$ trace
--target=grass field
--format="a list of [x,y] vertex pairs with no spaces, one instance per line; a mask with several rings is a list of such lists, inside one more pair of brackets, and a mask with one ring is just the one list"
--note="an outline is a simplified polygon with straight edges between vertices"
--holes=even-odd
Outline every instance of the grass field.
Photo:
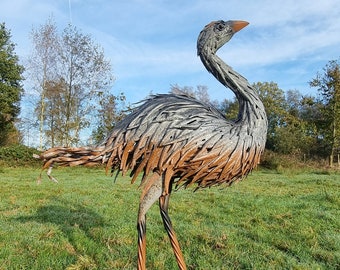
[[[340,269],[340,174],[322,174],[312,173],[284,175],[271,172],[255,172],[245,180],[229,188],[213,188],[193,192],[189,189],[173,193],[170,202],[170,216],[178,236],[189,269]],[[129,178],[118,177],[116,183],[101,169],[71,168],[58,168],[53,173],[59,180],[59,185],[45,179],[39,186],[35,181],[41,170],[29,168],[5,168],[0,168],[0,269],[135,269],[137,250],[136,220],[140,192],[137,184],[130,185]],[[147,269],[178,269],[158,211],[158,206],[154,205],[148,215]]]

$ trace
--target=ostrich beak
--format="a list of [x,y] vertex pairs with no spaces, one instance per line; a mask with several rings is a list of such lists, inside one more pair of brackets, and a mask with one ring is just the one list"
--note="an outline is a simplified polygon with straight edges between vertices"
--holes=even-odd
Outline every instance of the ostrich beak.
[[247,26],[249,23],[245,21],[231,21],[231,26],[234,32],[235,33],[239,31],[243,28]]

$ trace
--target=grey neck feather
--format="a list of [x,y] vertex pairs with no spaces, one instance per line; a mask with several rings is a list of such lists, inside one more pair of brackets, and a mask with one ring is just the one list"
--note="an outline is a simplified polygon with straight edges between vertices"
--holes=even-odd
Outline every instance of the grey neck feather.
[[213,52],[209,50],[203,50],[198,53],[202,62],[209,72],[211,72],[216,78],[219,81],[225,86],[231,89],[235,94],[239,102],[239,116],[237,121],[248,122],[249,125],[254,126],[259,126],[257,122],[264,121],[266,128],[267,120],[265,110],[263,104],[260,99],[254,88],[250,85],[246,78],[245,78],[235,71],[222,60]]

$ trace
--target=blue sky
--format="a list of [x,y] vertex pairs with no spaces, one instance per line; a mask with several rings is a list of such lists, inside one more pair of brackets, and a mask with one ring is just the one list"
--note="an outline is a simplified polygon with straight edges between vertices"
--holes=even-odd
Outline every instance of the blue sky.
[[337,59],[340,55],[340,4],[337,0],[309,1],[302,0],[274,1],[261,0],[257,1],[217,1],[141,0],[103,1],[60,0],[54,1],[34,0],[1,0],[0,18],[12,32],[12,40],[17,44],[16,51],[22,61],[29,55],[31,45],[29,34],[31,29],[45,23],[51,14],[61,31],[70,21],[83,32],[91,35],[95,41],[103,47],[106,56],[111,62],[116,80],[112,88],[113,93],[124,92],[129,102],[136,102],[151,93],[163,93],[169,91],[171,83],[186,86],[207,85],[212,99],[233,98],[232,94],[222,86],[206,71],[196,55],[196,41],[199,31],[212,20],[225,19],[240,19],[249,21],[250,25],[241,31],[225,46],[219,52],[219,56],[252,82],[275,81],[282,90],[296,89],[305,94],[314,93],[307,84],[325,65],[330,60]]
[[260,0],[256,1],[226,0],[211,1],[201,0],[124,0],[118,1],[96,0],[1,0],[0,20],[5,22],[12,35],[12,41],[17,44],[16,52],[22,61],[29,55],[31,44],[29,37],[31,29],[45,23],[51,14],[61,31],[70,21],[84,33],[90,34],[95,41],[104,48],[105,55],[111,62],[116,80],[112,89],[113,93],[124,92],[129,102],[139,101],[150,93],[164,93],[169,91],[171,83],[186,86],[207,85],[212,99],[233,98],[232,94],[217,82],[205,69],[196,55],[196,40],[201,29],[212,20],[220,20],[238,19],[249,21],[250,25],[235,35],[231,41],[219,51],[219,56],[251,82],[275,81],[282,90],[296,89],[305,94],[315,94],[315,90],[309,88],[308,83],[326,64],[330,60],[338,59],[340,54],[340,2],[336,0],[313,1],[307,0],[288,0],[284,1]]

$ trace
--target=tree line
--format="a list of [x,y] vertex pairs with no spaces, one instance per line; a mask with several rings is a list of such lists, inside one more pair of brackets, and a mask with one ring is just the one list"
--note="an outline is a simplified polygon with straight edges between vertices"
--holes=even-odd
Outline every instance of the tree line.
[[[30,35],[32,43],[32,52],[23,66],[14,51],[16,46],[11,41],[11,35],[4,23],[0,24],[0,146],[23,142],[24,134],[32,128],[38,129],[40,148],[59,146],[78,146],[81,142],[81,133],[85,130],[92,130],[88,136],[94,145],[104,139],[117,122],[124,117],[126,108],[124,92],[115,96],[111,91],[114,80],[111,64],[105,57],[103,49],[92,40],[91,36],[83,33],[74,26],[69,25],[60,33],[51,17],[45,24],[33,29]],[[318,96],[303,95],[297,90],[284,91],[274,82],[257,82],[252,85],[258,92],[265,106],[269,124],[266,149],[282,154],[298,155],[307,158],[328,158],[331,165],[335,162],[339,163],[340,145],[340,60],[332,60],[309,82],[309,86],[317,89]],[[232,100],[214,101],[210,99],[207,86],[184,86],[172,85],[169,91],[173,93],[185,93],[220,109],[228,119],[236,119],[238,115],[238,103],[236,99]],[[19,119],[20,102],[24,95],[33,110],[28,117]],[[30,89],[23,89],[24,74],[30,85]]]
[[[340,65],[339,61],[332,60],[324,67],[323,72],[317,74],[309,83],[311,87],[317,87],[318,96],[308,95],[303,95],[297,90],[289,90],[285,92],[274,82],[261,82],[253,83],[252,85],[258,93],[265,106],[268,120],[268,128],[266,148],[267,149],[280,154],[287,154],[296,155],[306,159],[327,158],[331,167],[335,160],[340,167]],[[220,102],[216,101],[211,101],[208,93],[208,89],[204,86],[197,86],[195,90],[193,87],[173,85],[170,92],[177,93],[183,92],[204,102],[209,103],[216,107],[224,113],[228,119],[237,119],[238,115],[238,103],[237,99],[231,100],[226,99]]]

